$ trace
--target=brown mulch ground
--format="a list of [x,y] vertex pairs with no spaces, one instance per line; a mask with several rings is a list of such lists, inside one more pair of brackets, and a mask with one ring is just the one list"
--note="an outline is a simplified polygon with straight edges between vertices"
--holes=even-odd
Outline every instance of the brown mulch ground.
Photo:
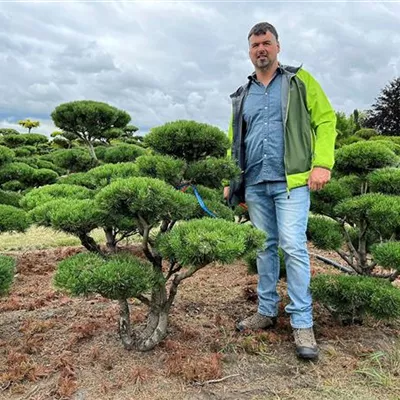
[[[171,315],[168,338],[153,351],[146,353],[124,350],[117,334],[118,304],[98,296],[87,298],[71,298],[52,287],[52,278],[57,262],[82,250],[77,247],[14,253],[18,261],[16,278],[10,295],[0,300],[0,399],[77,399],[81,400],[116,399],[270,399],[364,398],[395,399],[398,388],[394,369],[393,384],[377,387],[368,384],[357,372],[371,353],[391,350],[400,334],[399,326],[370,321],[363,326],[342,327],[319,306],[315,306],[316,334],[321,350],[319,363],[305,363],[297,360],[294,354],[289,320],[281,307],[277,330],[246,335],[235,333],[234,322],[256,310],[255,295],[256,276],[247,276],[245,264],[239,262],[233,265],[215,265],[202,270],[182,284]],[[135,301],[132,305],[132,322],[144,321],[146,309]],[[312,258],[313,273],[327,270],[327,266]],[[285,304],[285,283],[281,282],[279,287]],[[318,252],[334,260],[334,254]]]

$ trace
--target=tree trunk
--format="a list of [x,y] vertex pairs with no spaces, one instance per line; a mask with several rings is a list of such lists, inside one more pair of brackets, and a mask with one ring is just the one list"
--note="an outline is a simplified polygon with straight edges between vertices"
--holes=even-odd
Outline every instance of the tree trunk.
[[152,293],[150,302],[151,306],[147,319],[145,329],[140,334],[141,337],[148,337],[156,328],[158,324],[158,321],[161,310],[164,309],[167,302],[167,295],[166,290],[165,283],[159,283],[152,289]]
[[86,143],[88,147],[91,158],[95,161],[96,161],[97,164],[98,161],[97,156],[96,156],[92,142],[89,140],[87,140]]
[[116,239],[112,228],[104,228],[104,230],[106,237],[106,245],[108,249],[109,249],[111,253],[116,253],[117,249],[116,243]]
[[361,220],[360,223],[359,230],[360,228],[359,244],[358,248],[359,260],[359,265],[363,273],[368,274],[367,248],[367,237],[366,233],[367,229],[367,225],[366,221]]
[[167,331],[169,310],[170,308],[168,302],[166,287],[164,282],[161,282],[153,288],[150,303],[151,305],[149,313],[147,317],[146,325],[142,332],[136,332],[138,337],[137,346],[138,350],[143,351],[148,351],[152,349],[166,337]]
[[[138,350],[143,351],[148,351],[153,349],[157,345],[165,338],[167,334],[168,320],[168,312],[164,309],[160,309],[162,310],[158,310],[157,320],[157,324],[150,334],[142,338],[138,341],[137,346]],[[156,316],[153,314],[153,318]]]
[[81,243],[88,251],[97,253],[99,254],[103,254],[99,246],[98,245],[94,240],[94,239],[85,233],[83,234],[81,234],[78,236],[81,242]]
[[[179,284],[185,279],[193,275],[199,269],[204,266],[194,267],[190,268],[179,274],[175,274],[173,279],[169,287],[169,292],[167,294],[166,281],[160,268],[161,264],[153,264],[155,274],[160,276],[158,282],[153,288],[150,303],[150,309],[147,317],[146,326],[140,331],[139,327],[134,330],[130,329],[129,318],[129,307],[126,301],[120,300],[120,305],[121,309],[120,314],[120,330],[121,338],[126,349],[130,349],[135,346],[139,351],[150,351],[162,341],[167,335],[168,321],[169,313],[176,295]],[[134,345],[131,343],[134,341]],[[147,300],[145,303],[148,304]]]
[[133,336],[130,319],[130,314],[129,305],[126,299],[120,299],[119,302],[120,308],[119,331],[120,336],[125,349],[130,350],[135,346],[135,342]]
[[152,307],[148,316],[148,321],[146,327],[140,336],[137,346],[139,351],[148,351],[152,349],[166,337],[168,324],[168,316],[177,292],[179,284],[185,279],[193,275],[196,271],[205,266],[198,266],[197,268],[193,267],[188,269],[185,271],[175,275],[169,288],[169,292],[168,297],[165,283],[160,283],[157,287],[153,289],[152,297],[151,301]]

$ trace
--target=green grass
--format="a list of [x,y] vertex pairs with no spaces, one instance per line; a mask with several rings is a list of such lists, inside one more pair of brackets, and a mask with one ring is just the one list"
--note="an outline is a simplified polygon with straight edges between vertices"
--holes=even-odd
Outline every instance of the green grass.
[[[43,249],[64,246],[71,246],[80,245],[79,239],[72,235],[60,232],[57,232],[50,228],[32,226],[24,233],[6,233],[0,234],[0,251],[26,250]],[[105,237],[104,232],[100,229],[95,229],[91,235],[98,243],[105,243]]]
[[393,349],[387,352],[379,351],[371,354],[361,365],[361,368],[355,371],[364,377],[368,383],[374,386],[389,387],[396,387],[400,392],[400,384],[399,380],[400,372],[400,341],[398,341]]

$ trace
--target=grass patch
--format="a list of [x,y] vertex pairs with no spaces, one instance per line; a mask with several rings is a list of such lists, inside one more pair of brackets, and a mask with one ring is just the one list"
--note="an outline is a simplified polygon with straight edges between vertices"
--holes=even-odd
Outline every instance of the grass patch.
[[[79,239],[72,235],[61,232],[57,232],[50,228],[32,226],[24,233],[6,233],[0,234],[0,251],[27,250],[44,249],[56,247],[81,245]],[[97,229],[92,232],[92,236],[97,243],[105,243],[105,237],[104,233],[101,229]]]
[[361,367],[356,372],[363,376],[370,385],[382,387],[394,387],[400,391],[400,341],[398,341],[393,349],[387,352],[381,351],[375,352],[368,356],[366,360],[362,362]]

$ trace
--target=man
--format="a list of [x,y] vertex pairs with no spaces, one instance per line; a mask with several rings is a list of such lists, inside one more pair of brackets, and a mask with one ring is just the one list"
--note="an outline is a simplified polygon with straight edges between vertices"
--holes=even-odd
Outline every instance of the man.
[[224,195],[232,206],[245,201],[254,226],[266,232],[267,238],[265,248],[257,254],[257,266],[259,278],[257,290],[259,302],[258,312],[238,323],[238,330],[272,328],[275,324],[280,299],[276,289],[279,273],[278,245],[283,249],[287,273],[288,293],[291,302],[284,308],[290,315],[297,355],[305,359],[317,359],[318,351],[313,331],[312,302],[309,286],[310,282],[310,266],[307,248],[306,231],[310,201],[310,190],[320,190],[329,180],[334,161],[334,150],[336,117],[335,113],[320,86],[310,74],[300,67],[283,66],[278,61],[280,46],[276,29],[270,23],[262,22],[253,27],[248,36],[250,59],[256,70],[249,78],[248,82],[232,94],[233,112],[229,134],[232,141],[231,155],[238,164],[242,172],[240,179],[230,182],[230,186],[225,188]]

